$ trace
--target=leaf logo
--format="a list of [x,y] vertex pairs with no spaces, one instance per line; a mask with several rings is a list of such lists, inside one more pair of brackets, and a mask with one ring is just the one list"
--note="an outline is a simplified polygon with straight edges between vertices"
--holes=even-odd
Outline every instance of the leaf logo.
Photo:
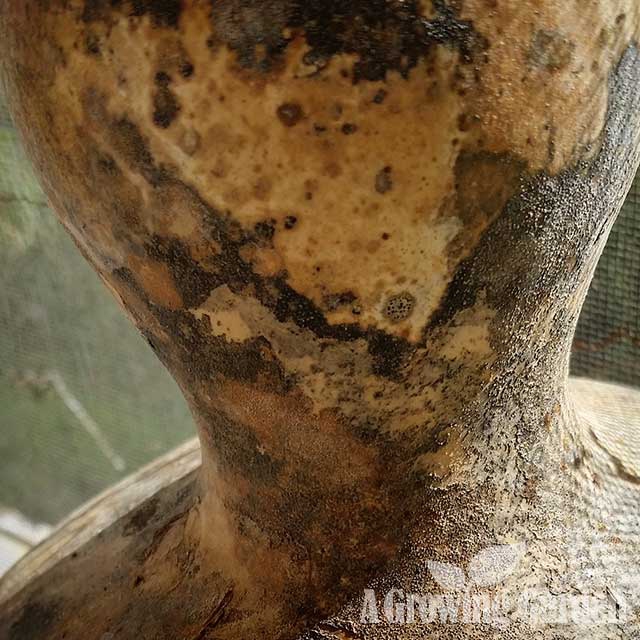
[[434,561],[428,561],[427,565],[432,577],[436,581],[439,586],[448,591],[459,591],[464,589],[465,585],[465,575],[463,569],[457,566],[451,564]]
[[432,577],[441,588],[447,591],[463,591],[467,586],[488,587],[497,586],[513,573],[524,555],[527,547],[523,542],[518,544],[497,545],[486,548],[472,558],[468,566],[468,582],[462,568],[452,564],[435,561],[428,561],[427,566]]

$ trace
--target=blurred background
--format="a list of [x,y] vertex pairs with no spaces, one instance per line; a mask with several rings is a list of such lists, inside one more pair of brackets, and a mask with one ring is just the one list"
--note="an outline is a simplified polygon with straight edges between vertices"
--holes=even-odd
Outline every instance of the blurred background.
[[[0,574],[24,551],[47,534],[51,527],[95,494],[196,434],[179,389],[54,218],[37,183],[0,97]],[[572,374],[640,387],[640,182],[637,178],[600,262],[575,338]]]
[[107,487],[196,434],[191,417],[175,383],[82,256],[49,209],[0,97],[0,574],[26,549],[48,532],[49,526]]

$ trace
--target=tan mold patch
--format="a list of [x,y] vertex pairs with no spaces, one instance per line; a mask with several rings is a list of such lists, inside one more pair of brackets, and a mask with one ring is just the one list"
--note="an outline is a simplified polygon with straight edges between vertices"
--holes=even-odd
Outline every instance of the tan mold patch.
[[173,277],[169,268],[165,263],[152,260],[139,258],[133,255],[128,258],[128,266],[135,275],[135,279],[140,287],[148,296],[151,301],[168,309],[177,310],[182,308],[184,303],[181,296],[176,287]]

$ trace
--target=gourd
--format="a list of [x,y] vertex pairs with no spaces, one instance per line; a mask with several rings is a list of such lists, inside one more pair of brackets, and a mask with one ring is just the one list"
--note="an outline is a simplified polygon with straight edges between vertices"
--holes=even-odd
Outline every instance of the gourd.
[[[426,562],[464,568],[486,550],[515,543],[525,550],[516,570],[499,583],[506,594],[557,584],[567,569],[566,538],[603,532],[618,546],[607,567],[613,582],[636,559],[640,471],[617,454],[593,417],[588,421],[567,390],[568,358],[576,321],[600,252],[639,163],[640,9],[634,0],[383,1],[205,0],[5,0],[0,10],[2,72],[13,115],[56,215],[180,385],[198,426],[203,464],[174,457],[136,494],[137,478],[109,496],[107,520],[92,526],[90,510],[67,530],[86,530],[77,546],[62,533],[9,589],[0,616],[2,638],[473,638],[498,632],[483,625],[370,625],[360,619],[363,589],[429,592],[436,588]],[[515,620],[509,631],[513,638],[556,637]],[[617,637],[610,627],[598,627],[590,637]],[[567,625],[566,637],[583,638],[579,625]]]

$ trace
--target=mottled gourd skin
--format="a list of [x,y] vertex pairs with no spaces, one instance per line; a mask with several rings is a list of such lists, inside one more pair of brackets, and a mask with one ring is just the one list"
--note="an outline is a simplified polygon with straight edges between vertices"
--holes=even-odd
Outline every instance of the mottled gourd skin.
[[[0,632],[10,638],[60,637],[175,638],[456,638],[489,637],[486,627],[398,628],[358,628],[357,596],[370,583],[425,586],[424,561],[429,557],[462,565],[479,550],[497,542],[526,537],[534,551],[528,567],[531,584],[544,584],[561,569],[562,560],[548,552],[569,529],[592,528],[619,475],[592,461],[593,437],[575,416],[564,391],[569,344],[590,276],[638,162],[640,59],[634,44],[640,29],[640,8],[636,0],[270,0],[5,0],[0,10],[2,70],[17,123],[59,218],[181,386],[199,426],[204,458],[200,481],[176,485],[42,576],[10,601],[0,616]],[[632,537],[621,534],[621,558],[636,554]],[[506,638],[534,638],[533,631],[514,625]]]

